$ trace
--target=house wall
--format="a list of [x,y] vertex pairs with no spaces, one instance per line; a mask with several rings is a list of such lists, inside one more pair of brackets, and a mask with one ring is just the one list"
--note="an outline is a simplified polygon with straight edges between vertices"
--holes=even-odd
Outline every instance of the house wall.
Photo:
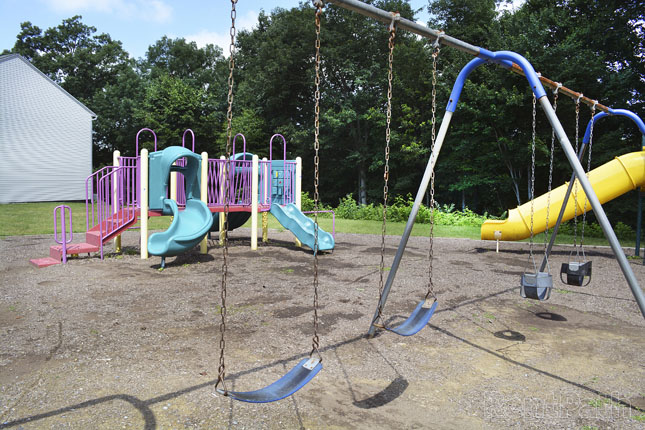
[[85,178],[92,173],[92,114],[54,83],[20,58],[15,57],[0,62],[0,203],[19,202],[85,200]]

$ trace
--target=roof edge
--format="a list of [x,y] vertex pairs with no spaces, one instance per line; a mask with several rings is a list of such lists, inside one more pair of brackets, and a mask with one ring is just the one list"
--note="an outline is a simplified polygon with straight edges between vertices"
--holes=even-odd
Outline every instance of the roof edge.
[[28,60],[21,55],[16,53],[12,53],[6,55],[0,56],[0,63],[5,62],[9,60],[17,59],[21,60],[39,74],[46,79],[71,99],[85,110],[92,116],[92,120],[96,120],[98,116],[90,109],[68,92],[58,84],[46,75],[35,66]]

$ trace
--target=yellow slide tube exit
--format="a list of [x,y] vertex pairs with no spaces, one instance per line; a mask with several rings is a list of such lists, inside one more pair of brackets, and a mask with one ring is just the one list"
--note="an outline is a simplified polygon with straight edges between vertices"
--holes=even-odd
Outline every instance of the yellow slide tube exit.
[[[640,151],[623,155],[589,172],[589,180],[601,204],[605,203],[625,193],[645,184],[645,151]],[[496,240],[495,231],[502,232],[498,240],[511,241],[524,239],[530,237],[531,215],[531,201],[509,211],[508,220],[489,220],[483,223],[481,229],[481,240]],[[577,188],[578,215],[582,214],[585,201],[587,210],[592,210],[581,185],[576,180],[563,217],[563,222],[574,218],[574,193]],[[551,191],[549,210],[549,228],[553,227],[556,223],[568,186],[568,182],[563,185]],[[547,203],[548,193],[534,199],[534,235],[543,232],[546,228]]]

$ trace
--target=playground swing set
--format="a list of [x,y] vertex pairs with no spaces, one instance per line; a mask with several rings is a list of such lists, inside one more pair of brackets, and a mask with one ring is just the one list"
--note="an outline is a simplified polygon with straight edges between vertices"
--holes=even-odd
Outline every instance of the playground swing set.
[[[630,183],[621,180],[621,189],[602,194],[603,202],[643,184],[645,180],[642,166],[645,161],[645,152],[628,154],[589,172],[590,158],[585,172],[581,162],[587,144],[590,157],[594,123],[600,118],[610,115],[623,115],[633,120],[645,137],[645,126],[640,118],[628,111],[608,108],[536,73],[531,64],[521,55],[508,51],[493,52],[467,43],[357,0],[328,0],[336,5],[362,14],[390,25],[384,191],[379,292],[379,301],[367,334],[374,337],[377,328],[405,336],[413,335],[425,327],[437,308],[437,300],[432,279],[434,220],[434,168],[465,82],[471,72],[483,64],[498,65],[526,77],[533,94],[531,160],[531,201],[529,205],[530,224],[525,223],[522,213],[526,208],[520,207],[508,216],[518,217],[529,231],[529,258],[534,270],[522,274],[520,288],[522,296],[539,300],[547,300],[553,285],[548,260],[559,225],[572,209],[574,220],[578,213],[578,185],[585,193],[585,204],[579,211],[584,215],[588,209],[594,211],[640,309],[645,318],[645,297],[602,207],[601,202],[592,185],[602,181],[596,179],[608,171],[613,172],[621,165]],[[227,391],[225,383],[226,309],[230,215],[238,210],[235,177],[240,173],[250,171],[251,194],[258,195],[258,179],[268,181],[271,163],[259,169],[256,155],[247,166],[246,147],[240,161],[231,150],[235,142],[232,131],[233,76],[235,65],[235,36],[236,0],[231,0],[231,34],[229,64],[226,155],[219,158],[216,170],[209,166],[206,152],[199,155],[182,147],[173,147],[151,154],[150,165],[160,172],[158,181],[144,181],[148,166],[147,150],[142,150],[141,159],[128,165],[136,167],[137,174],[125,182],[130,189],[137,189],[135,179],[141,170],[141,193],[135,200],[141,197],[142,249],[144,242],[144,201],[148,198],[147,187],[149,183],[155,201],[149,206],[153,211],[174,215],[173,225],[191,206],[204,213],[212,211],[207,203],[211,195],[216,196],[223,216],[219,219],[223,257],[221,275],[220,352],[216,392],[244,402],[271,402],[290,396],[314,378],[322,368],[318,330],[318,259],[325,232],[318,227],[319,184],[320,55],[321,18],[324,4],[322,0],[313,0],[315,11],[315,32],[314,213],[311,229],[313,257],[313,323],[312,350],[297,365],[274,383],[255,391]],[[389,170],[389,156],[394,38],[398,27],[433,40],[432,113],[432,132],[431,153],[387,279],[383,282]],[[429,275],[427,293],[404,322],[396,326],[388,326],[384,320],[383,311],[417,215],[429,184],[431,197],[431,218],[428,260]],[[541,267],[537,267],[533,253],[533,236],[541,231],[534,222],[536,213],[543,212],[541,201],[534,196],[536,106],[539,102],[552,127],[548,190],[545,219],[545,250]],[[453,87],[439,131],[435,136],[437,58],[442,44],[470,53],[475,56],[461,71]],[[576,126],[576,149],[573,148],[556,115],[558,92],[576,99],[576,123],[581,101],[592,107],[592,116],[580,149]],[[572,178],[566,191],[551,188],[554,146],[557,137],[573,170]],[[574,238],[576,258],[561,267],[561,280],[577,285],[588,284],[591,276],[591,262],[587,262],[583,250],[582,261]],[[180,212],[176,201],[166,198],[170,173],[175,171],[183,173],[186,207]],[[482,239],[518,240],[517,235],[500,233],[499,227],[506,221],[487,221],[482,227]],[[211,227],[205,220],[196,237],[175,236],[175,243],[186,242],[195,247]],[[552,206],[556,206],[555,200],[562,202],[560,213],[554,225],[550,242],[546,244]],[[99,224],[125,217],[125,211],[116,207]],[[102,177],[124,175],[124,165],[114,164]],[[549,102],[543,84],[555,89],[553,105]],[[109,181],[96,188],[110,194],[115,183]],[[251,215],[256,217],[253,230],[257,232],[257,209],[251,209]],[[574,209],[567,204],[574,187]],[[63,230],[61,245],[66,246],[66,238]],[[114,234],[108,233],[101,238],[113,238]],[[264,199],[270,199],[270,193],[264,191]],[[60,211],[64,224],[64,207]],[[300,193],[296,184],[296,200]],[[582,250],[583,233],[579,244]],[[634,179],[635,172],[641,176]],[[209,180],[215,185],[207,186]]]

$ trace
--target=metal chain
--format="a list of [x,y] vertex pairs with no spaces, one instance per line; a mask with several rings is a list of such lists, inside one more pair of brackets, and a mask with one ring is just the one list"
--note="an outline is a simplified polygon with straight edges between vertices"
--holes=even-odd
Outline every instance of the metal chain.
[[388,46],[389,50],[388,59],[388,83],[387,98],[386,121],[386,134],[385,157],[384,176],[383,199],[381,249],[381,255],[379,270],[379,290],[378,317],[382,324],[385,324],[382,313],[382,301],[384,286],[384,264],[387,211],[388,194],[389,168],[391,129],[392,103],[393,60],[394,42],[396,34],[395,18],[398,14],[393,14],[393,19],[389,29],[389,37]]
[[[552,128],[551,144],[550,148],[549,165],[549,173],[548,188],[547,199],[546,222],[544,245],[545,258],[547,258],[547,265],[548,263],[547,246],[549,227],[549,221],[550,209],[551,197],[552,185],[554,157],[555,145],[555,130],[556,129]],[[559,91],[561,84],[558,85],[554,91],[554,96],[553,105],[554,114],[557,110],[557,106]]]
[[530,190],[531,205],[530,206],[530,230],[529,253],[529,259],[533,261],[534,268],[535,270],[535,260],[533,254],[534,223],[534,195],[535,173],[535,155],[536,133],[536,97],[533,93],[532,104],[532,130],[531,153],[531,167]]
[[[590,133],[589,142],[587,167],[586,176],[588,177],[591,167],[592,148],[594,124],[595,110],[596,104],[599,102],[595,101],[591,108],[591,112]],[[584,238],[584,233],[586,221],[587,207],[588,197],[585,192],[585,200],[584,205],[582,226],[581,231],[580,246],[583,255],[583,259],[587,260],[586,259],[583,246]]]
[[[432,297],[437,300],[434,290],[433,276],[434,232],[435,204],[435,172],[433,168],[431,175],[430,200],[430,237],[428,257],[428,289],[425,298]],[[432,114],[431,137],[431,154],[434,154],[436,138],[436,95],[437,73],[437,59],[440,53],[440,35],[435,41],[433,46],[432,61]]]
[[[576,257],[579,258],[579,251],[577,243],[577,232],[578,228],[577,224],[578,222],[577,218],[578,206],[578,180],[574,176],[574,185],[573,189],[574,201],[574,230],[573,245],[576,253]],[[581,93],[576,101],[575,114],[576,112],[575,125],[575,151],[576,157],[578,156],[579,146],[579,122],[580,104],[580,100],[582,97]]]
[[224,227],[224,235],[223,258],[221,284],[221,306],[220,313],[221,317],[220,328],[220,352],[218,372],[218,377],[215,388],[222,384],[225,395],[227,391],[225,384],[225,350],[226,312],[227,279],[228,275],[228,226],[229,204],[229,165],[231,148],[232,126],[232,118],[233,92],[234,80],[233,75],[235,64],[235,40],[236,30],[235,25],[237,0],[231,0],[231,23],[230,34],[229,57],[228,95],[227,122],[227,132],[226,153],[224,177],[224,194],[225,206],[224,214],[225,218]]
[[314,293],[313,308],[314,306],[314,315],[313,324],[314,332],[312,338],[312,349],[310,356],[315,352],[322,362],[322,357],[319,351],[318,318],[318,287],[319,283],[318,276],[318,214],[317,214],[319,203],[319,130],[320,124],[319,120],[320,114],[320,43],[321,19],[323,4],[321,0],[314,0],[314,6],[316,7],[315,18],[315,31],[316,35],[315,48],[315,91],[314,95],[315,101],[315,108],[314,165],[315,169],[314,180],[314,259],[313,267],[314,275],[313,281]]

